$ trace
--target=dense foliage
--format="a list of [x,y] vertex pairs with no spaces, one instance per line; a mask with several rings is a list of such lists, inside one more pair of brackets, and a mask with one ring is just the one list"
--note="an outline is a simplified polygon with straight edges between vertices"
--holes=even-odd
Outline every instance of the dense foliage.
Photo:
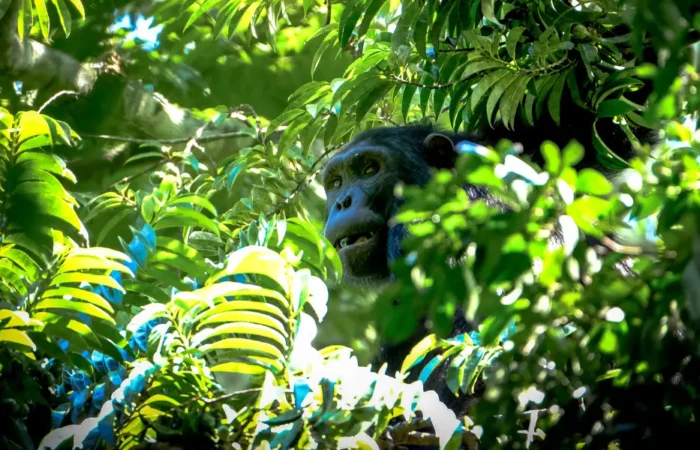
[[[700,7],[692,1],[601,0],[586,2],[562,0],[214,0],[160,1],[0,0],[0,415],[2,448],[143,448],[153,441],[188,448],[398,448],[406,444],[447,448],[646,448],[665,444],[671,436],[693,437],[700,409],[698,352],[700,315],[700,133],[694,130],[700,108]],[[566,144],[527,149],[506,138],[490,148],[463,142],[456,170],[436,172],[427,187],[397,186],[404,203],[395,220],[409,227],[405,256],[393,265],[397,280],[379,295],[343,287],[339,255],[321,233],[323,192],[316,177],[327,155],[360,131],[387,124],[429,122],[454,130],[479,131],[501,121],[507,129],[566,136],[584,116],[592,125]],[[367,364],[376,335],[395,341],[406,339],[424,313],[435,327],[408,355],[398,375]],[[420,383],[444,364],[448,388],[461,395],[472,395],[480,377],[488,388],[470,417],[458,417]],[[483,323],[478,332],[451,337],[446,334],[459,307]],[[507,212],[467,198],[464,183],[487,187],[511,208]],[[655,147],[638,143],[652,129],[664,139]],[[634,143],[634,155],[618,153],[621,138]],[[622,169],[622,176],[610,180],[601,173]],[[420,366],[417,383],[404,382]],[[548,245],[558,231],[563,245]],[[112,26],[117,16],[131,25]]]

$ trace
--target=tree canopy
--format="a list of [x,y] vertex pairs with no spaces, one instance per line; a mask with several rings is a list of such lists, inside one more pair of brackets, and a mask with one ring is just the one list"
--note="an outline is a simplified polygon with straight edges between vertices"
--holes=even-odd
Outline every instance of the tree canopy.
[[[12,449],[115,448],[279,449],[296,448],[398,449],[403,448],[657,448],[676,436],[694,438],[700,406],[700,221],[700,131],[700,6],[693,0],[91,0],[0,0],[0,424],[0,447]],[[374,127],[430,123],[448,130],[495,135],[498,142],[490,146],[462,145],[455,169],[434,171],[427,186],[396,186],[403,203],[394,220],[408,227],[404,256],[391,265],[397,279],[381,293],[345,286],[339,255],[323,234],[325,196],[318,175],[330,155],[359,133]],[[378,340],[401,342],[409,337],[425,314],[433,327],[407,356],[398,374],[372,364]],[[460,396],[474,395],[482,381],[486,387],[476,407],[463,418],[422,386],[436,370],[443,370],[448,388]],[[486,187],[510,208],[506,211],[467,198],[465,183]],[[478,331],[450,336],[455,310],[480,320]],[[563,245],[548,245],[558,231]]]

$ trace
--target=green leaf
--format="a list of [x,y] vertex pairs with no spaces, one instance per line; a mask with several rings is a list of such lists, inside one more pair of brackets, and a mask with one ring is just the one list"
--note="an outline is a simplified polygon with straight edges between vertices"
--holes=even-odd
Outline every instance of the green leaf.
[[[81,300],[101,308],[113,314],[114,310],[108,301],[103,298],[99,295],[93,292],[81,289],[69,287],[60,287],[58,288],[47,290],[42,297],[46,299],[53,298],[58,298],[67,300],[76,299]],[[67,299],[64,297],[71,297]]]
[[156,151],[146,152],[135,155],[126,160],[124,163],[125,166],[133,162],[138,161],[144,159],[152,158],[156,158],[165,161],[166,159],[164,154],[160,152]]
[[292,110],[288,110],[283,113],[279,116],[270,122],[266,132],[267,138],[271,133],[275,132],[278,127],[285,123],[290,122],[294,119],[301,115],[306,113],[306,111],[302,109],[294,109]]
[[542,111],[546,102],[548,98],[548,94],[557,80],[559,74],[554,74],[543,77],[537,80],[535,84],[536,88],[536,117],[541,117]]
[[211,367],[211,371],[216,373],[217,372],[229,373],[247,375],[260,375],[266,372],[266,368],[260,365],[255,365],[251,363],[237,362],[229,362],[220,364]]
[[365,1],[363,0],[355,0],[351,3],[346,5],[339,21],[339,35],[338,33],[340,47],[343,48],[348,45],[351,36],[356,27],[358,21],[364,11]]
[[641,87],[645,84],[643,82],[634,78],[622,77],[624,78],[617,78],[604,84],[600,89],[596,90],[593,99],[593,103],[596,108],[599,108],[600,103],[604,101],[608,97],[614,93],[621,90],[628,90]]
[[207,274],[207,266],[198,263],[198,261],[188,258],[186,256],[169,251],[159,250],[150,257],[150,262],[164,264],[170,268],[177,269],[194,278],[205,278]]
[[36,346],[34,343],[24,331],[13,329],[0,329],[0,342],[5,343],[10,343],[19,345],[25,347],[29,347],[32,351],[36,351]]
[[411,31],[411,28],[417,16],[420,12],[420,7],[414,2],[403,3],[403,9],[398,22],[394,30],[392,37],[392,51],[397,52],[400,47],[407,44],[409,35]]
[[205,0],[205,2],[196,9],[194,11],[185,25],[183,31],[185,31],[201,16],[206,13],[216,4],[220,2],[220,0]]
[[[234,350],[233,354],[241,353],[253,356],[257,355],[266,356],[274,359],[281,360],[284,358],[284,354],[276,347],[270,344],[253,340],[240,338],[228,338],[210,344],[202,345],[200,348],[201,352],[206,353],[218,350]],[[278,370],[282,370],[282,364],[277,364]]]
[[607,167],[614,170],[624,169],[630,165],[610,149],[600,136],[597,129],[597,119],[593,125],[593,143],[598,155],[598,160],[602,162]]
[[313,78],[315,72],[318,66],[323,55],[326,51],[332,44],[335,34],[331,32],[327,37],[320,45],[317,50],[314,54],[312,61],[311,68],[311,77]]
[[569,70],[567,77],[567,85],[572,98],[575,103],[580,107],[585,109],[589,109],[589,108],[582,96],[576,79],[576,74],[575,70]]
[[424,366],[419,375],[419,380],[425,384],[430,376],[434,371],[441,363],[450,359],[453,355],[457,353],[461,350],[461,346],[454,346],[443,353],[435,356]]
[[[202,312],[195,320],[205,324],[208,318],[233,311],[255,311],[272,315],[278,318],[282,321],[286,321],[286,316],[280,308],[263,301],[253,301],[249,300],[235,299],[235,301],[226,301]],[[248,288],[236,294],[239,296],[243,295],[247,292],[251,295],[259,295],[260,293]],[[202,297],[199,291],[183,293]],[[280,305],[286,305],[285,299],[280,298]],[[266,290],[269,297],[271,293],[277,294],[273,291]],[[208,298],[215,298],[214,295]],[[218,286],[218,283],[212,287]],[[221,323],[221,320],[216,321]]]
[[503,123],[511,129],[513,129],[518,107],[526,93],[527,85],[531,77],[523,77],[511,84],[504,94],[499,109]]
[[64,0],[52,0],[53,4],[54,4],[58,14],[61,25],[67,37],[70,35],[71,31],[72,22],[70,12]]
[[611,194],[613,191],[613,185],[604,175],[592,169],[584,169],[579,172],[576,184],[576,192],[601,196],[605,196]]
[[404,374],[409,370],[421,362],[430,351],[436,348],[438,342],[436,335],[432,334],[423,338],[419,343],[414,346],[406,357],[405,357],[400,370]]
[[112,317],[101,309],[89,303],[77,302],[67,300],[55,299],[44,299],[32,308],[36,310],[52,310],[57,309],[83,313],[109,322],[112,324],[116,324]]
[[637,106],[631,103],[625,101],[621,99],[612,99],[603,101],[598,105],[597,116],[599,118],[606,118],[624,115],[630,112],[638,110]]
[[437,13],[430,31],[432,44],[436,51],[439,47],[439,41],[445,24],[453,9],[460,2],[451,1],[446,2],[441,2],[437,8]]
[[69,0],[78,11],[83,19],[85,18],[85,11],[83,6],[81,0]]
[[168,205],[184,204],[188,204],[192,205],[199,206],[211,213],[212,215],[216,216],[217,214],[216,208],[214,206],[209,200],[201,196],[197,195],[186,195],[181,197],[176,198],[168,202]]
[[598,52],[597,48],[592,45],[587,43],[578,44],[578,48],[581,55],[582,60],[586,69],[586,73],[589,79],[594,82],[595,80],[595,75],[590,65],[598,59]]
[[549,141],[545,141],[542,145],[542,153],[544,158],[545,164],[545,170],[549,173],[553,175],[558,175],[561,169],[561,156],[558,148],[553,142]]
[[109,271],[118,271],[129,274],[133,276],[132,272],[125,265],[98,256],[80,254],[69,256],[60,266],[56,273],[56,275],[69,272],[75,272],[81,270],[93,270],[98,269]]
[[584,147],[579,143],[575,141],[570,141],[566,146],[563,151],[563,161],[564,167],[572,167],[579,163],[583,159],[585,151]]
[[156,394],[147,398],[143,403],[144,406],[149,405],[153,406],[154,404],[161,403],[173,406],[179,406],[181,403],[172,398],[162,394]]
[[25,35],[29,30],[33,21],[33,11],[32,4],[30,0],[22,0],[21,3],[22,7],[18,15],[18,34],[20,41],[24,41]]
[[360,38],[366,34],[372,22],[381,8],[388,0],[372,0],[371,2],[365,10],[364,16],[362,21],[358,29],[358,38]]
[[414,41],[419,55],[425,59],[428,59],[426,48],[427,31],[432,19],[431,14],[432,9],[429,3],[426,3],[419,15],[415,26],[414,35]]
[[402,115],[405,123],[406,122],[413,98],[416,91],[417,87],[413,85],[405,85],[403,89],[402,106]]
[[611,327],[606,327],[598,347],[601,352],[608,354],[613,354],[617,350],[618,344],[618,340],[617,335],[609,328]]
[[238,334],[261,337],[269,339],[277,343],[284,349],[288,347],[286,336],[278,331],[262,325],[242,322],[243,323],[227,323],[214,328],[204,328],[192,337],[191,342],[191,346],[198,346],[205,341],[218,336],[232,334]]
[[480,72],[496,68],[503,68],[504,64],[500,61],[494,59],[488,58],[490,59],[480,59],[468,64],[463,73],[462,76],[463,79],[470,77]]
[[121,211],[116,214],[105,224],[103,226],[96,240],[97,245],[100,245],[105,238],[107,237],[114,227],[120,223],[123,219],[134,213],[131,209],[126,209]]
[[216,223],[202,214],[194,210],[180,207],[171,207],[162,212],[154,225],[155,230],[174,227],[197,226],[206,229],[220,237],[220,232]]
[[369,111],[375,104],[377,102],[383,98],[386,94],[394,85],[393,83],[385,81],[372,89],[363,97],[358,102],[356,112],[356,120],[359,124]]
[[557,125],[560,125],[561,105],[561,101],[564,87],[566,80],[567,72],[562,72],[558,77],[552,88],[548,98],[548,108],[551,116]]
[[287,278],[286,263],[280,255],[265,247],[249,246],[236,251],[228,258],[226,268],[209,278],[206,285],[213,284],[222,277],[237,274],[255,274],[264,275],[275,281],[283,290],[285,294],[289,294],[289,281]]
[[535,124],[534,115],[533,117],[534,111],[533,111],[536,99],[536,96],[532,95],[533,94],[527,93],[525,103],[521,111],[524,113],[526,121],[529,125],[534,126]]
[[49,35],[50,21],[46,5],[45,0],[33,0],[39,22],[40,28],[43,36],[45,40],[49,40]]
[[126,206],[124,202],[120,199],[110,198],[98,204],[93,208],[92,208],[88,214],[83,220],[84,223],[88,223],[92,221],[102,214],[109,212],[112,217],[117,211],[114,210],[122,210]]
[[516,47],[520,38],[525,30],[525,28],[521,27],[516,27],[509,31],[506,42],[506,48],[509,55],[512,60],[516,60]]
[[73,273],[66,273],[58,275],[51,280],[51,286],[59,286],[63,284],[68,284],[75,283],[79,284],[84,282],[96,285],[103,285],[120,291],[124,293],[126,292],[122,286],[112,277],[105,275],[96,275],[96,274],[72,272]]
[[597,225],[598,219],[608,213],[610,206],[610,202],[606,200],[596,197],[586,197],[577,198],[572,204],[566,206],[566,213],[572,217],[581,231],[592,236],[601,238],[605,235]]
[[512,83],[521,78],[517,73],[510,73],[497,82],[490,95],[487,101],[486,110],[487,119],[490,125],[492,123],[493,113],[497,105],[503,94]]
[[198,328],[208,325],[223,323],[227,323],[242,322],[252,324],[256,324],[270,328],[277,331],[284,336],[287,337],[288,333],[282,322],[265,314],[253,311],[239,310],[231,310],[221,313],[212,315],[201,321]]
[[486,19],[495,24],[500,25],[500,23],[495,16],[494,0],[481,0],[481,7],[483,15]]

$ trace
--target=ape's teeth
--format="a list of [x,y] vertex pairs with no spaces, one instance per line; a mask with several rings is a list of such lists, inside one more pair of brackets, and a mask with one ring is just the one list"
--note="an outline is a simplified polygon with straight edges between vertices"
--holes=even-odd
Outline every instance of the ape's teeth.
[[363,236],[359,238],[355,243],[358,244],[366,241],[369,239],[365,236]]
[[342,248],[346,247],[348,242],[348,237],[344,238],[340,241],[340,247]]

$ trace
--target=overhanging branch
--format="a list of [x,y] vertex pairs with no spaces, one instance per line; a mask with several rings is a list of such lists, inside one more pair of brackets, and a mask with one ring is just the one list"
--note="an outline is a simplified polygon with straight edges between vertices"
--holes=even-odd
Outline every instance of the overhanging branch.
[[[17,21],[21,0],[0,0],[0,77],[23,82],[23,90],[38,90],[41,97],[48,98],[62,91],[75,91],[78,95],[78,100],[62,109],[85,107],[86,103],[97,104],[108,112],[94,128],[99,135],[122,136],[112,146],[100,145],[100,153],[107,162],[125,149],[125,142],[135,144],[146,141],[156,141],[172,143],[176,147],[185,145],[206,122],[196,117],[188,110],[174,105],[161,95],[148,90],[139,82],[130,80],[119,70],[111,70],[113,65],[105,64],[99,65],[83,63],[71,56],[32,39],[19,39]],[[230,117],[225,121],[197,138],[199,142],[208,142],[206,152],[211,155],[230,154],[254,144],[256,138],[241,131],[251,126],[242,118]],[[99,80],[111,77],[119,81],[120,89],[96,89]],[[99,161],[79,160],[80,164],[94,167]],[[10,7],[3,13],[3,7],[8,1]],[[233,140],[220,138],[223,136],[238,138]],[[84,112],[77,115],[89,119]],[[75,128],[82,131],[79,122]],[[211,139],[207,135],[218,135]],[[112,96],[108,101],[104,96]]]

